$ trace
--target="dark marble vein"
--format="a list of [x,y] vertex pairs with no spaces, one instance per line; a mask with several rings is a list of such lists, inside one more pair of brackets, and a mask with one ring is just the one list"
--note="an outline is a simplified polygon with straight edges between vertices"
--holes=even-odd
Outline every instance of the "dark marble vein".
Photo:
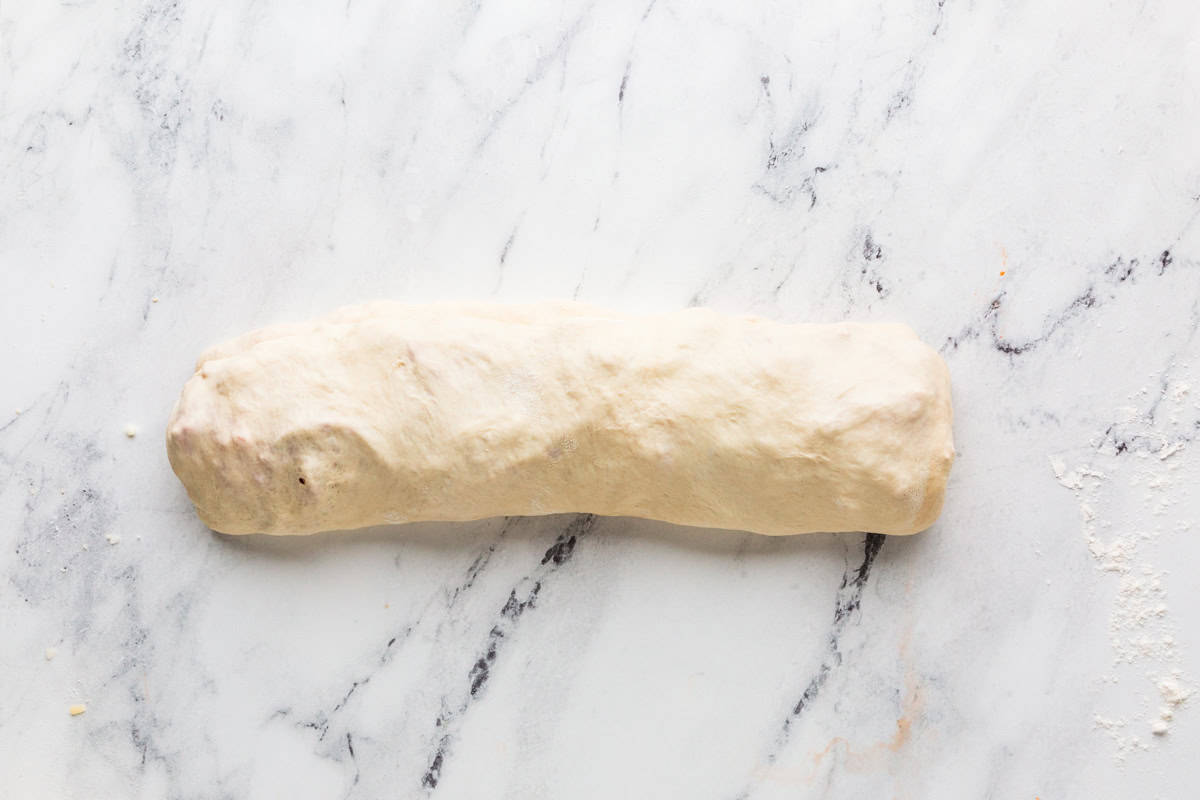
[[879,297],[886,297],[890,291],[884,283],[875,263],[884,259],[884,250],[875,240],[871,231],[867,230],[864,236],[861,250],[862,256],[862,264],[860,268],[860,279],[874,290]]
[[452,700],[443,698],[442,709],[434,723],[436,745],[419,784],[430,793],[439,785],[457,733],[474,703],[483,695],[506,643],[511,640],[520,619],[535,606],[546,580],[571,560],[579,540],[591,531],[596,521],[595,515],[584,514],[575,516],[545,552],[539,564],[531,574],[520,581],[510,592],[467,675],[458,696]]
[[[841,638],[855,612],[860,609],[863,593],[874,563],[886,539],[883,534],[868,534],[864,537],[862,562],[853,570],[847,567],[836,595],[832,625],[826,641],[825,654],[820,665],[786,715],[774,742],[766,757],[767,764],[774,763],[790,739],[793,727],[822,692],[831,674],[842,662]],[[748,786],[735,796],[736,800],[745,800],[750,797],[754,787]]]
[[944,18],[945,9],[944,8],[946,0],[937,0],[936,5],[936,20],[931,35],[935,37],[937,36],[941,28]]
[[[992,299],[978,321],[966,326],[958,333],[947,337],[938,350],[944,354],[958,349],[963,343],[982,338],[988,341],[993,349],[1010,357],[1020,356],[1036,351],[1051,340],[1057,332],[1095,308],[1099,307],[1116,298],[1122,285],[1136,283],[1139,276],[1143,274],[1145,265],[1137,258],[1126,259],[1121,256],[1101,269],[1099,279],[1093,281],[1061,308],[1049,314],[1041,332],[1032,337],[1017,340],[1002,336],[999,331],[999,315],[1005,304],[1010,301],[1008,291],[1002,291]],[[1158,267],[1154,274],[1162,275],[1173,259],[1167,249],[1155,261]]]
[[[478,554],[469,566],[461,582],[448,591],[438,593],[412,621],[390,637],[380,650],[372,665],[351,681],[348,687],[342,692],[339,700],[328,710],[319,710],[299,724],[318,733],[318,740],[323,741],[329,735],[332,719],[346,708],[359,689],[369,684],[374,677],[394,660],[404,642],[422,621],[430,606],[434,605],[439,597],[444,601],[446,610],[454,608],[464,594],[470,590],[490,562],[500,541],[506,536],[518,518],[506,518],[500,532],[490,544]],[[287,716],[292,712],[288,708],[282,715]]]
[[345,735],[345,739],[347,751],[354,769],[354,775],[346,794],[347,798],[353,792],[353,788],[360,782],[361,776],[361,771],[354,748],[352,735],[348,730]]
[[[407,639],[425,616],[423,610],[414,620],[390,637],[377,656],[373,665],[352,681],[329,711],[320,710],[300,725],[318,732],[318,741],[322,741],[328,736],[333,717],[346,708],[359,689],[369,684],[377,674],[391,663],[400,649],[399,645]],[[473,587],[480,574],[485,570],[496,550],[497,546],[519,518],[506,518],[498,535],[471,563],[460,583],[440,596],[444,599],[446,610],[453,609],[463,595]],[[425,611],[434,603],[432,598]]]
[[[806,160],[808,135],[820,119],[816,112],[805,115],[797,122],[779,134],[774,130],[768,135],[767,153],[763,168],[763,178],[753,184],[752,189],[762,194],[777,205],[789,205],[797,196],[808,199],[807,209],[811,210],[818,202],[815,181],[816,176],[828,170],[827,166],[806,166],[812,159]],[[760,82],[769,99],[769,79],[764,76]]]
[[1167,269],[1173,262],[1173,257],[1170,249],[1165,249],[1160,255],[1158,259],[1159,268],[1158,269],[1158,275],[1160,276],[1164,275]]

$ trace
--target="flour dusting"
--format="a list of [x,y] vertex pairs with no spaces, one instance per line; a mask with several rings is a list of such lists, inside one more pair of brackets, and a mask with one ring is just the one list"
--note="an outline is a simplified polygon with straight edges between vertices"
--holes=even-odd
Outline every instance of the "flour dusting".
[[[1133,753],[1149,750],[1156,741],[1168,736],[1175,716],[1197,691],[1183,673],[1168,598],[1169,571],[1154,566],[1146,552],[1164,534],[1156,518],[1166,513],[1186,489],[1174,481],[1179,467],[1185,463],[1193,420],[1180,420],[1190,388],[1186,383],[1166,384],[1145,413],[1129,406],[1117,409],[1116,422],[1093,440],[1094,453],[1089,463],[1070,465],[1059,455],[1048,456],[1055,479],[1074,494],[1079,504],[1081,535],[1097,570],[1111,575],[1117,583],[1108,628],[1113,657],[1113,673],[1102,676],[1104,682],[1126,686],[1137,700],[1135,712],[1121,716],[1098,714],[1092,719],[1095,727],[1109,735],[1115,746],[1114,760],[1120,765]],[[1141,493],[1131,515],[1111,513],[1127,487]],[[1113,519],[1129,519],[1132,525],[1118,529]],[[1103,465],[1116,477],[1129,476],[1120,483],[1096,466]],[[1186,532],[1187,524],[1172,532]]]

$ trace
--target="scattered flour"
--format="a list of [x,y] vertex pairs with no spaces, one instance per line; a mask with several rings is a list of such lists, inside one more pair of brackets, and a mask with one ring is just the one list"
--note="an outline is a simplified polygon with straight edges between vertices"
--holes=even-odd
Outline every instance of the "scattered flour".
[[1130,664],[1150,659],[1167,663],[1174,658],[1174,638],[1167,622],[1168,610],[1163,582],[1165,574],[1144,566],[1138,574],[1128,573],[1122,576],[1118,590],[1118,600],[1114,607],[1110,621],[1110,632],[1117,662]]
[[[1130,717],[1094,716],[1094,727],[1107,733],[1117,747],[1113,759],[1120,765],[1132,753],[1148,750],[1155,740],[1167,736],[1176,713],[1197,691],[1183,675],[1167,598],[1167,572],[1150,564],[1142,551],[1145,544],[1154,542],[1162,532],[1153,519],[1167,513],[1180,497],[1187,497],[1191,482],[1176,484],[1176,472],[1188,459],[1174,457],[1186,452],[1191,433],[1165,435],[1161,428],[1193,427],[1193,420],[1178,421],[1191,386],[1178,382],[1162,391],[1160,400],[1144,414],[1133,407],[1117,408],[1117,422],[1092,442],[1098,458],[1117,473],[1136,467],[1127,485],[1142,490],[1141,505],[1145,512],[1139,527],[1119,531],[1105,514],[1120,486],[1090,464],[1069,466],[1061,456],[1048,456],[1055,479],[1074,494],[1079,503],[1082,536],[1097,570],[1114,576],[1119,581],[1109,620],[1109,635],[1114,657],[1114,673],[1100,677],[1108,685],[1143,680],[1134,676],[1139,668],[1156,692],[1143,694],[1135,686],[1132,693],[1140,699],[1141,711]],[[1189,530],[1186,522],[1175,525],[1176,532]]]
[[1138,751],[1144,751],[1149,749],[1149,745],[1135,735],[1129,735],[1124,732],[1127,724],[1124,719],[1114,719],[1096,715],[1093,720],[1095,728],[1106,731],[1115,744],[1118,751],[1113,759],[1118,763],[1123,763],[1130,753]]
[[1118,538],[1108,542],[1104,542],[1093,535],[1089,535],[1087,541],[1089,551],[1102,570],[1119,573],[1127,573],[1130,568],[1130,564],[1136,552],[1136,545],[1134,540],[1130,538]]

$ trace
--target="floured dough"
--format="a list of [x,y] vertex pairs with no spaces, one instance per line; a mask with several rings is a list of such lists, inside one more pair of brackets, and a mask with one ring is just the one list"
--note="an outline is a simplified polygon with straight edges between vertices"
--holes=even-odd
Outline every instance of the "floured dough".
[[268,327],[212,348],[202,355],[175,408],[166,434],[170,462],[208,526],[226,533],[294,534],[418,520],[467,520],[492,516],[580,512],[653,518],[682,524],[779,534],[857,530],[905,535],[924,529],[938,517],[953,456],[949,376],[941,357],[899,324],[787,324],[699,309],[640,316],[560,302],[509,306],[483,303],[415,305],[382,302],[343,309],[308,323]]

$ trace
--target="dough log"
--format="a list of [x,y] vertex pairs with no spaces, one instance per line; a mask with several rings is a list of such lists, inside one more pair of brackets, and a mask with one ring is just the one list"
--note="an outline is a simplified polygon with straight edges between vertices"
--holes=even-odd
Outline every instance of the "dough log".
[[168,457],[205,523],[224,533],[297,534],[419,520],[467,520],[493,516],[579,512],[651,518],[688,525],[784,534],[818,531],[866,531],[904,535],[927,528],[938,516],[953,455],[949,375],[943,360],[906,326],[894,324],[787,324],[699,309],[648,315],[618,313],[571,303],[409,305],[385,302],[347,308],[308,323],[265,328],[203,353],[172,414],[167,433]]

